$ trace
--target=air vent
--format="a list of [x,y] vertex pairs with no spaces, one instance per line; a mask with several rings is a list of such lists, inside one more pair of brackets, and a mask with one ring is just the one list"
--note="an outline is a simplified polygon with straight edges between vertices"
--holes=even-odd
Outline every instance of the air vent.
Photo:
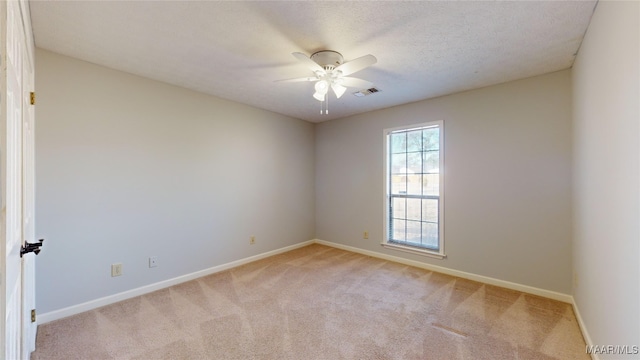
[[358,97],[362,97],[370,95],[375,93],[380,92],[380,90],[376,88],[368,88],[370,89],[365,89],[354,93],[352,94]]

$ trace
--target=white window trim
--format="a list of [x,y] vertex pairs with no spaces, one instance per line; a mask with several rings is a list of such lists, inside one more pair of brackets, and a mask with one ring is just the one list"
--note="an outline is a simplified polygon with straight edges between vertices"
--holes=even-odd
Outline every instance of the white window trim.
[[[439,120],[424,123],[388,128],[383,130],[384,158],[383,172],[384,190],[384,219],[383,223],[384,225],[382,243],[383,247],[433,258],[442,259],[446,258],[444,236],[444,166],[444,120]],[[429,127],[430,126],[437,126],[441,129],[439,141],[440,150],[439,185],[440,192],[439,197],[439,249],[438,251],[392,243],[388,243],[389,225],[389,183],[388,172],[389,160],[388,135],[392,132],[399,130],[409,130],[415,128]]]

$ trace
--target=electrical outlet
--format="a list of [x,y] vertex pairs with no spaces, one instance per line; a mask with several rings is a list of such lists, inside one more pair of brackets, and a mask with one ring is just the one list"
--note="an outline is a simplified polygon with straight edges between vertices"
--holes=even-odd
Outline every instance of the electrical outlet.
[[369,233],[368,231],[364,231],[363,235],[363,239],[369,239]]
[[255,244],[255,236],[251,236],[250,239],[250,243],[251,245]]
[[111,264],[111,276],[113,277],[120,276],[123,274],[122,269],[122,265],[121,263]]
[[149,258],[149,268],[157,267],[158,265],[158,257],[156,256],[152,256],[150,257]]

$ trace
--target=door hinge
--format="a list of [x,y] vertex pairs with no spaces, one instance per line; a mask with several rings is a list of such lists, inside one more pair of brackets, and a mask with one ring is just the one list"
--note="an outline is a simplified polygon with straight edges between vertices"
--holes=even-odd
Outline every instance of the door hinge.
[[30,101],[31,105],[34,105],[35,103],[35,92],[30,92]]
[[31,311],[31,321],[32,323],[36,322],[36,311],[37,310],[33,309]]

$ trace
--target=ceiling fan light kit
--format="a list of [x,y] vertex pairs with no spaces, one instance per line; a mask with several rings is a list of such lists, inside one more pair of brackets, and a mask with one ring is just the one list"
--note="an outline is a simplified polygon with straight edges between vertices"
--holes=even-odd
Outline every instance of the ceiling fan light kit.
[[[329,100],[327,96],[330,88],[334,93],[339,99],[346,91],[347,87],[355,87],[361,89],[372,88],[373,84],[367,81],[360,79],[345,76],[361,70],[376,63],[377,59],[372,55],[366,55],[345,63],[342,55],[336,51],[328,50],[324,50],[313,53],[309,58],[304,53],[296,52],[291,54],[315,73],[315,77],[309,77],[290,79],[280,81],[287,82],[316,82],[314,87],[315,91],[313,97],[322,103]],[[324,112],[328,115],[328,105]],[[323,110],[321,103],[321,114]]]

